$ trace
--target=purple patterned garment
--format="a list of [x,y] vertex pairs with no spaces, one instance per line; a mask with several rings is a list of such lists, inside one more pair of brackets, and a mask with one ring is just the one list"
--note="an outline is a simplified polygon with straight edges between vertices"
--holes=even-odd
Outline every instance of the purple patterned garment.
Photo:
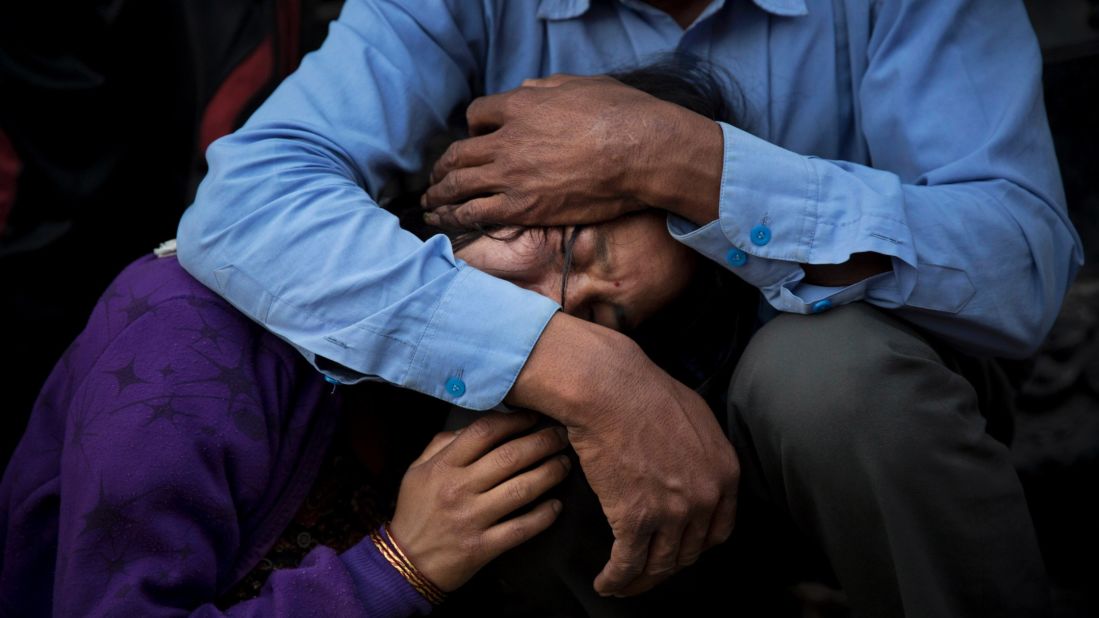
[[335,428],[339,402],[320,377],[290,346],[258,327],[184,272],[175,259],[147,256],[125,269],[100,300],[87,326],[57,364],[41,392],[27,430],[4,475],[0,489],[0,614],[83,616],[116,615],[396,616],[430,612],[430,605],[382,558],[368,539],[341,553],[321,545],[310,552],[298,568],[276,571],[256,597],[221,611],[212,603],[259,562],[293,518],[313,482]]

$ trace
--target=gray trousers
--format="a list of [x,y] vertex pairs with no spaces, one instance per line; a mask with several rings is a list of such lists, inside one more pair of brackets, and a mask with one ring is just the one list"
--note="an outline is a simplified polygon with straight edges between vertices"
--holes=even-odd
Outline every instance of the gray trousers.
[[[864,304],[853,304],[816,316],[782,315],[766,325],[752,339],[738,363],[728,396],[729,433],[742,461],[742,488],[785,516],[822,550],[857,615],[926,617],[1042,615],[1048,603],[1044,570],[1028,509],[1006,446],[989,435],[974,384],[955,371],[961,361],[931,344],[904,323]],[[970,376],[984,389],[981,376]],[[995,396],[983,398],[994,406]]]
[[591,591],[591,581],[607,559],[611,537],[594,496],[578,473],[559,490],[566,506],[559,522],[533,542],[514,551],[484,576],[521,592],[528,606],[510,608],[512,614],[617,616],[685,614],[725,606],[731,615],[775,615],[759,594],[783,567],[819,567],[834,576],[858,617],[1042,616],[1049,602],[1042,561],[1023,493],[1005,445],[990,435],[980,406],[1003,406],[983,376],[961,375],[963,361],[895,318],[864,304],[854,304],[813,316],[781,315],[761,328],[745,347],[728,390],[726,427],[741,460],[740,513],[733,539],[653,592],[634,599],[602,599]]

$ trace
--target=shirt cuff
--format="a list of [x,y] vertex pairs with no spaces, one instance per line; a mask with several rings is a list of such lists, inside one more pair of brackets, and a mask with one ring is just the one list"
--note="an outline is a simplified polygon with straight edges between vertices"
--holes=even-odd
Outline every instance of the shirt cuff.
[[918,264],[908,229],[904,223],[874,209],[872,203],[860,203],[858,181],[842,170],[837,163],[787,150],[725,123],[720,123],[724,138],[724,165],[720,189],[719,220],[720,228],[730,243],[757,257],[812,264],[837,264],[846,261],[855,252],[873,252],[898,258],[911,266]]
[[[456,275],[433,308],[419,341],[411,351],[399,341],[393,342],[392,358],[403,365],[399,372],[385,371],[389,375],[399,375],[395,380],[383,374],[385,380],[465,408],[487,410],[499,406],[513,385],[548,322],[560,305],[546,297],[480,271],[460,261]],[[349,384],[379,378],[356,372],[337,362],[328,362],[323,358],[315,358],[306,350],[299,348],[331,382]],[[374,364],[384,367],[389,363],[375,360]]]

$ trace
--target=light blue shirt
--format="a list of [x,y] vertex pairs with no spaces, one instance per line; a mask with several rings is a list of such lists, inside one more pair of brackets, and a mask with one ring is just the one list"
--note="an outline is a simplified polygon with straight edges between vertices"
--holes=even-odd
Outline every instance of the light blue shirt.
[[[241,130],[216,142],[207,153],[210,171],[179,228],[179,256],[186,269],[254,319],[299,348],[319,369],[343,382],[375,377],[474,409],[488,409],[503,400],[552,314],[560,307],[546,298],[475,270],[456,258],[443,235],[422,243],[371,199],[394,173],[424,167],[423,147],[429,137],[462,120],[465,107],[475,96],[516,88],[524,78],[562,72],[590,74],[639,65],[661,53],[683,49],[727,68],[744,92],[752,134],[723,123],[725,147],[718,220],[700,227],[670,216],[672,235],[748,280],[777,310],[807,314],[859,299],[887,309],[972,353],[1027,356],[1045,337],[1083,254],[1069,221],[1042,102],[1039,49],[1021,3],[1016,0],[716,0],[686,31],[665,14],[637,0],[349,0],[320,51],[310,54]],[[839,264],[857,251],[890,255],[893,270],[845,288],[807,286],[800,263]]]

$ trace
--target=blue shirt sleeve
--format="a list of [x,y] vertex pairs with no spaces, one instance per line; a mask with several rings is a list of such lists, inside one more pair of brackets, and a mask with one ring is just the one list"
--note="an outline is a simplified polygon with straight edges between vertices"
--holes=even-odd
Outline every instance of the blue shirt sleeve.
[[420,148],[473,98],[479,83],[489,26],[478,2],[349,1],[321,49],[305,58],[301,69],[285,81],[240,131],[216,141],[207,153],[210,170],[179,228],[179,260],[187,270],[247,315],[292,344],[330,377],[345,383],[374,377],[476,410],[491,408],[505,397],[550,317],[560,307],[549,299],[473,269],[454,257],[449,241],[441,235],[424,242],[399,227],[397,218],[379,207],[372,197],[395,172],[419,170],[424,162]]
[[[767,301],[779,311],[812,313],[860,299],[893,311],[965,350],[975,354],[1020,357],[1033,352],[1052,325],[1066,290],[1083,260],[1079,239],[1067,218],[1063,192],[1042,101],[1040,52],[1021,3],[996,0],[923,2],[916,0],[877,3],[866,65],[857,94],[859,126],[874,167],[795,154],[724,123],[725,157],[718,220],[701,227],[671,216],[668,230],[676,237],[759,287]],[[800,264],[838,264],[858,252],[874,252],[891,257],[893,270],[842,289],[807,285]]]

